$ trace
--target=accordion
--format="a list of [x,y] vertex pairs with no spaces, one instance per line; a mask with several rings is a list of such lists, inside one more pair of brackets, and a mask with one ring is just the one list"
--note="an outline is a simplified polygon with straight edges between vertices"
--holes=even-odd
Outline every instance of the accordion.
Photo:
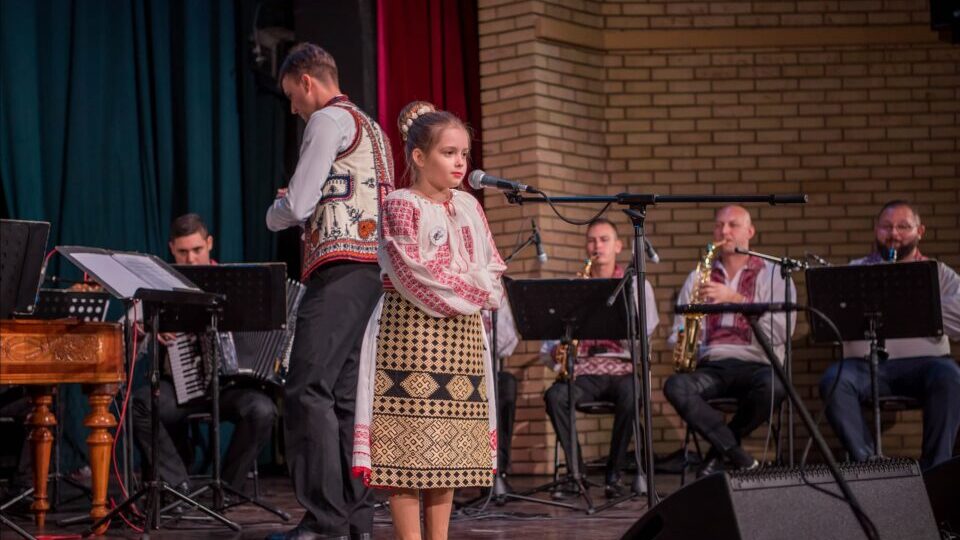
[[[236,371],[224,371],[224,375],[231,378],[246,379],[282,387],[288,370],[299,305],[307,287],[297,281],[288,279],[286,290],[286,323],[284,328],[276,330],[252,332],[233,332],[233,341],[236,357],[235,363]],[[229,359],[224,365],[230,363]]]
[[298,281],[288,280],[286,290],[286,323],[284,328],[270,331],[219,333],[217,347],[214,348],[211,334],[177,334],[176,340],[167,347],[178,405],[199,397],[205,396],[212,377],[213,355],[215,349],[220,355],[220,374],[229,381],[245,381],[283,387],[288,369],[298,308],[306,288]]

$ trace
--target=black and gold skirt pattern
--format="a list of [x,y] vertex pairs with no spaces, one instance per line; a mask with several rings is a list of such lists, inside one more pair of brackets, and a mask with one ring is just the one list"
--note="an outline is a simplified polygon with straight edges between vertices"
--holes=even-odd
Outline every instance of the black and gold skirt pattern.
[[496,443],[491,437],[484,361],[485,347],[480,313],[449,318],[431,317],[394,291],[387,291],[384,296],[377,337],[376,367],[373,384],[372,416],[370,428],[370,486],[424,489],[491,485],[491,449]]

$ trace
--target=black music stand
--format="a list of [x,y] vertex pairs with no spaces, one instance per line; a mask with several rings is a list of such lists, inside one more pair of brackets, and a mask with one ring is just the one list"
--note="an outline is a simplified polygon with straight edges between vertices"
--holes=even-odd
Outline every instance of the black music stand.
[[[286,265],[282,263],[265,263],[261,264],[205,265],[172,265],[175,269],[183,274],[205,291],[223,296],[225,300],[222,306],[224,314],[217,328],[211,328],[210,332],[237,332],[274,330],[282,328],[286,322]],[[290,515],[281,509],[265,504],[256,497],[252,498],[222,482],[220,456],[220,372],[229,375],[237,373],[236,357],[228,361],[232,366],[221,366],[220,339],[214,339],[213,367],[211,375],[211,427],[212,481],[189,494],[193,499],[207,491],[212,491],[215,508],[222,510],[250,503],[276,515],[285,521],[290,520]],[[180,330],[185,327],[196,328],[196,322],[203,322],[195,310],[187,310],[174,308],[164,313],[160,320],[160,331]],[[224,491],[238,498],[239,502],[224,506]],[[178,503],[173,503],[162,510],[174,508]]]
[[[627,312],[622,295],[615,295],[620,279],[538,279],[518,280],[504,278],[518,331],[525,340],[559,340],[568,346],[573,339],[598,339],[619,340],[628,339]],[[568,410],[570,429],[570,455],[566,456],[568,473],[565,477],[521,493],[506,493],[505,497],[579,510],[592,514],[611,505],[609,503],[599,508],[594,506],[580,469],[580,464],[573,383],[576,354],[575,348],[567,346],[567,368]],[[530,497],[534,493],[550,489],[573,481],[586,505],[582,508],[572,504]],[[613,294],[618,299],[609,307],[606,302]]]
[[[89,275],[114,296],[124,300],[130,314],[135,301],[142,301],[145,320],[150,319],[150,332],[159,333],[161,314],[172,306],[191,306],[209,314],[210,326],[216,329],[219,305],[222,299],[217,295],[204,292],[167,264],[153,255],[129,252],[113,252],[101,249],[75,246],[60,246],[57,251]],[[241,529],[239,525],[173,488],[158,476],[159,391],[160,371],[159,347],[154,347],[151,357],[151,465],[152,479],[84,531],[83,536],[89,536],[106,524],[114,517],[130,508],[141,498],[146,498],[145,532],[160,527],[160,502],[162,494],[167,494],[201,511],[237,532]],[[128,317],[127,324],[133,324]]]
[[[49,222],[40,222],[0,219],[0,319],[7,319],[14,313],[29,313],[33,311],[38,289],[43,279],[43,259],[50,227]],[[23,497],[18,497],[0,507],[0,526],[7,526],[21,537],[32,540],[35,538],[3,514],[3,508]]]
[[[886,360],[885,339],[940,337],[943,333],[938,267],[936,261],[919,261],[915,262],[816,268],[806,270],[807,295],[809,305],[825,313],[837,326],[844,341],[869,340],[869,352],[866,358],[870,366],[872,408],[874,417],[874,452],[876,457],[882,457],[881,417],[879,400],[878,369],[880,362]],[[835,343],[834,335],[822,321],[814,319],[811,326],[814,342]]]
[[13,220],[0,220],[0,319],[9,319],[13,313],[30,313],[34,308],[39,287],[43,279],[43,269],[44,253],[49,233],[50,223],[44,222]]

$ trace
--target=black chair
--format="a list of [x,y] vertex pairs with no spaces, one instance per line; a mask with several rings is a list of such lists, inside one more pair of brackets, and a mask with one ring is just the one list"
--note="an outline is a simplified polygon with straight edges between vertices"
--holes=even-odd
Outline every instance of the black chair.
[[[681,447],[682,459],[680,486],[685,485],[687,470],[693,462],[690,458],[689,443],[693,442],[699,461],[703,460],[704,455],[700,446],[699,436],[687,425],[685,432],[684,440]],[[781,463],[781,425],[783,412],[779,403],[775,408],[773,417],[775,420],[770,427],[774,444],[774,459],[776,463]],[[706,401],[710,406],[726,414],[736,413],[739,402],[738,398],[715,398]]]
[[922,404],[918,399],[907,396],[895,395],[890,395],[888,396],[881,396],[879,399],[881,411],[888,412],[897,412],[907,410],[922,409]]
[[[879,396],[880,412],[897,412],[909,410],[916,410],[922,408],[922,404],[918,399],[907,396],[897,395]],[[869,401],[862,404],[865,409],[865,414],[872,415],[873,409]],[[882,442],[878,452],[882,455]]]

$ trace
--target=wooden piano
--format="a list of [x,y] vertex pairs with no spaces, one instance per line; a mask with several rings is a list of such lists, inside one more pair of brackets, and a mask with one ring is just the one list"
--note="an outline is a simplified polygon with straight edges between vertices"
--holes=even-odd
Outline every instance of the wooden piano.
[[[29,437],[33,453],[33,477],[35,492],[32,506],[37,526],[42,528],[50,506],[47,495],[47,482],[53,437],[50,428],[56,425],[56,419],[50,408],[54,386],[63,383],[84,383],[92,410],[83,423],[92,431],[87,439],[92,473],[92,501],[91,516],[95,521],[107,513],[106,503],[109,469],[109,460],[113,439],[110,429],[118,425],[108,406],[124,377],[124,362],[121,325],[114,323],[65,320],[0,320],[0,384],[32,386],[32,410],[26,422],[31,429]],[[105,524],[95,532],[101,535],[109,524]]]

